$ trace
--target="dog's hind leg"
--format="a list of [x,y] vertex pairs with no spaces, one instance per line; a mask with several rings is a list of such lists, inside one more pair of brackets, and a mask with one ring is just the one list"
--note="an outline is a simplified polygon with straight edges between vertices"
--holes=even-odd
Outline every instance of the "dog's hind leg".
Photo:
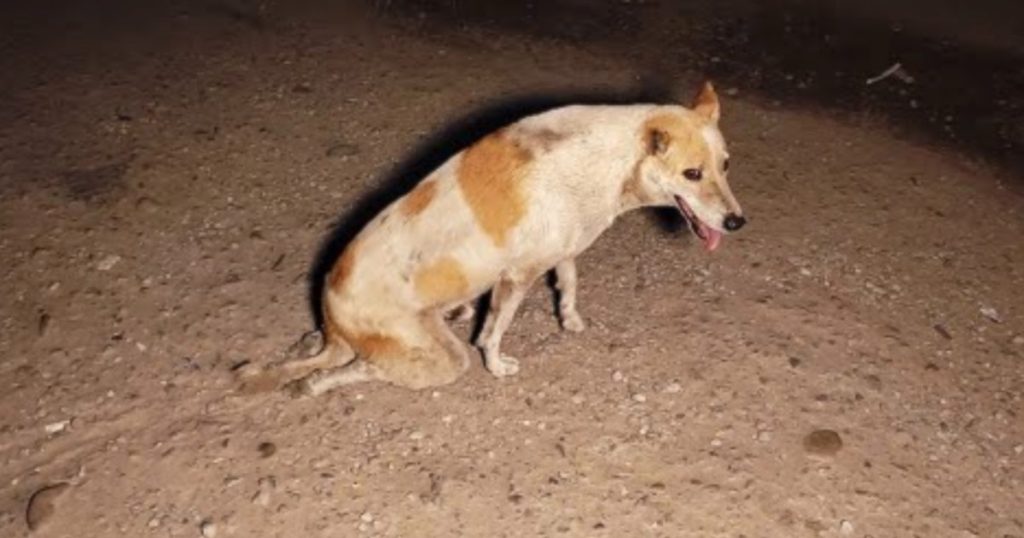
[[323,348],[319,353],[311,357],[290,360],[281,365],[281,369],[290,379],[294,379],[312,371],[341,367],[355,359],[355,352],[345,340],[335,335],[328,335]]
[[467,348],[449,329],[440,312],[434,311],[427,311],[416,316],[416,332],[420,334],[416,340],[420,345],[409,348],[405,355],[375,357],[371,358],[378,379],[400,386],[413,389],[420,389],[444,385],[454,382],[468,369],[471,361]]
[[335,338],[328,341],[317,355],[308,358],[292,360],[279,365],[266,368],[255,366],[238,371],[242,384],[241,388],[242,392],[251,393],[270,391],[287,384],[291,381],[308,375],[312,371],[337,368],[352,361],[355,355],[351,347],[343,340]]
[[576,307],[577,291],[577,270],[574,259],[567,259],[555,265],[556,281],[559,297],[559,318],[563,329],[573,332],[580,332],[584,330],[585,324],[578,312]]
[[371,365],[360,359],[355,359],[342,366],[327,370],[318,370],[298,380],[291,384],[293,392],[311,396],[317,396],[341,386],[359,382],[369,381],[377,378]]
[[347,384],[366,381],[378,380],[413,389],[420,389],[448,384],[456,380],[470,365],[470,357],[465,347],[446,325],[439,312],[426,312],[406,319],[400,325],[401,329],[389,335],[376,335],[377,341],[388,341],[387,347],[363,356],[339,368],[317,371],[298,381],[295,386],[298,392],[315,396]]

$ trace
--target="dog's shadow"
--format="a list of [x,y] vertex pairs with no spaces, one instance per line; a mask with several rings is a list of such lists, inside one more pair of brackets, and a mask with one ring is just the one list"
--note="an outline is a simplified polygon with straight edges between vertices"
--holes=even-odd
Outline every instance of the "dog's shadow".
[[[613,104],[670,102],[671,94],[665,86],[649,85],[639,90],[631,92],[578,92],[531,94],[504,99],[491,103],[448,124],[429,137],[394,167],[381,175],[376,187],[362,196],[347,213],[340,216],[329,235],[321,244],[308,275],[309,302],[317,327],[323,327],[322,296],[325,278],[343,249],[371,220],[391,203],[411,190],[416,184],[448,159],[484,136],[527,116],[568,104]],[[664,231],[674,232],[681,228],[681,220],[674,211],[655,211],[649,213],[653,221]],[[474,333],[479,329],[481,315],[478,317]],[[485,312],[485,308],[479,308],[477,312]]]

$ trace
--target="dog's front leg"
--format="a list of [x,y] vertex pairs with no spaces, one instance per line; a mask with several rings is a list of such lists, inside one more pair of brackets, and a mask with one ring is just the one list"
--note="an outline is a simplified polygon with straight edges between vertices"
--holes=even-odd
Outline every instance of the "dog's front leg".
[[500,346],[503,335],[509,326],[533,279],[519,281],[504,277],[492,289],[489,308],[485,322],[476,343],[483,353],[486,369],[496,377],[503,377],[516,374],[519,369],[519,361],[513,357],[503,355],[500,351]]
[[559,316],[562,328],[572,332],[582,332],[586,326],[576,308],[577,286],[577,271],[574,259],[567,259],[555,265],[556,284],[559,294]]

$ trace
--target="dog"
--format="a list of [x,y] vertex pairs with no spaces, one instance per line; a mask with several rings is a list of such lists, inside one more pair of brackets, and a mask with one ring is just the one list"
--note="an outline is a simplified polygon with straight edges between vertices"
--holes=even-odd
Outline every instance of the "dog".
[[553,268],[559,293],[558,312],[562,328],[576,333],[585,329],[576,305],[577,271],[574,260],[624,213],[644,206],[676,206],[708,252],[717,249],[724,234],[741,229],[747,221],[728,184],[729,155],[719,127],[720,102],[711,82],[704,82],[689,108],[679,105],[571,105],[530,116],[486,136],[455,155],[418,183],[416,187],[382,211],[349,243],[326,276],[323,295],[323,350],[314,357],[286,362],[282,367],[300,393],[318,395],[349,383],[377,380],[416,390],[453,383],[472,364],[469,350],[449,329],[444,318],[454,311],[471,318],[473,300],[490,290],[489,308],[476,342],[487,370],[498,378],[517,374],[521,363],[501,351],[501,341],[529,287]]

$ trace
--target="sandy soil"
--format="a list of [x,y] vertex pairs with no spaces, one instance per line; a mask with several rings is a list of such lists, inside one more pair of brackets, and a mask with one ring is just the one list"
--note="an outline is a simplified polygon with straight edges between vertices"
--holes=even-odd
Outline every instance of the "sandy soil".
[[508,351],[524,360],[521,375],[499,382],[477,365],[458,384],[424,393],[368,384],[315,399],[291,399],[286,393],[238,394],[231,369],[244,361],[283,360],[300,335],[314,327],[309,280],[337,245],[329,239],[415,179],[414,174],[487,127],[545,103],[581,96],[629,99],[649,92],[652,72],[688,91],[717,51],[661,48],[637,29],[697,28],[698,20],[627,3],[548,25],[568,33],[482,23],[471,17],[438,24],[434,11],[389,3],[329,8],[314,4],[176,2],[159,7],[105,2],[63,11],[13,10],[4,33],[0,121],[0,251],[7,267],[0,278],[0,536],[27,536],[26,509],[33,494],[50,484],[71,484],[35,504],[38,536],[695,536],[1024,537],[1024,241],[1020,177],[990,153],[902,128],[896,118],[822,107],[822,99],[783,99],[769,87],[745,86],[737,65],[725,70],[723,127],[731,143],[733,187],[751,222],[710,256],[673,220],[649,212],[627,215],[580,259],[580,306],[589,331],[577,336],[558,330],[548,288],[534,289],[505,340]]

